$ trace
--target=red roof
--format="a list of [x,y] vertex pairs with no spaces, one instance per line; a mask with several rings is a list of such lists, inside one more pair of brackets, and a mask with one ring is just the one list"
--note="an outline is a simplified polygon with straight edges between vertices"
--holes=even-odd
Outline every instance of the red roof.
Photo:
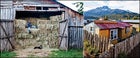
[[[106,29],[119,28],[124,28],[132,25],[129,24],[124,22],[117,22],[116,24],[114,21],[110,21],[109,23],[109,21],[105,22],[106,21],[101,21],[97,20],[99,21],[94,21],[97,26],[102,29]],[[112,22],[113,22],[115,23],[111,23]]]

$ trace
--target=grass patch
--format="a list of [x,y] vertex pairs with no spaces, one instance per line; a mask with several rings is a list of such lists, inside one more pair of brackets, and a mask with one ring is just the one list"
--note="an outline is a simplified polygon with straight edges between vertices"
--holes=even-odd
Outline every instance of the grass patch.
[[83,56],[83,50],[81,49],[70,49],[72,50],[64,51],[65,50],[52,51],[51,55],[50,53],[49,56],[50,57],[57,57],[55,58],[60,57],[67,58],[65,57],[75,58],[79,57],[82,58]]
[[17,56],[16,55],[16,53],[15,52],[11,52],[5,51],[0,53],[0,57],[9,57],[9,58]]
[[39,58],[39,56],[34,55],[30,54],[32,55],[28,55],[28,58]]

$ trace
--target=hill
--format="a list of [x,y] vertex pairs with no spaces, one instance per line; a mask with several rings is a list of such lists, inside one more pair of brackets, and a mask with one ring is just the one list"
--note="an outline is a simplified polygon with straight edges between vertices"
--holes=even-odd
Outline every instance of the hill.
[[108,18],[117,20],[120,19],[139,19],[139,16],[140,14],[132,12],[128,10],[114,9],[112,9],[107,6],[103,6],[101,7],[97,7],[96,9],[92,9],[84,12],[84,18],[87,19],[97,19],[101,17],[107,16]]

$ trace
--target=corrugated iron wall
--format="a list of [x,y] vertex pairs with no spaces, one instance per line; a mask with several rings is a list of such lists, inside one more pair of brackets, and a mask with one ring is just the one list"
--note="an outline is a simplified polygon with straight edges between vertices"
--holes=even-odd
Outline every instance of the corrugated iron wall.
[[68,42],[69,48],[79,48],[77,49],[82,48],[83,48],[83,27],[81,26],[69,26],[68,31],[68,37],[69,39],[68,40],[69,44]]
[[68,17],[67,18],[69,19],[68,32],[68,48],[71,49],[75,48],[80,49],[81,48],[82,50],[83,46],[83,19],[82,15],[79,14],[69,9],[68,10]]

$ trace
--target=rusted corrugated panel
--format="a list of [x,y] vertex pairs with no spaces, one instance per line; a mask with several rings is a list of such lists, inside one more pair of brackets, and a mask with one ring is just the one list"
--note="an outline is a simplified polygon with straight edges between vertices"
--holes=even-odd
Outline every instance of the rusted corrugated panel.
[[35,10],[37,8],[34,6],[24,6],[24,9],[27,10]]
[[116,24],[117,22],[116,21],[112,21],[104,20],[95,20],[94,23],[105,23]]
[[57,4],[53,1],[55,0],[40,0],[41,2],[47,4],[45,3],[50,4]]
[[128,23],[124,22],[118,22],[118,24],[126,26],[132,26]]
[[107,23],[98,23],[97,26],[98,26],[102,29],[106,29],[117,28],[124,28],[132,25],[130,25],[130,24],[122,22],[118,22],[117,24]]

